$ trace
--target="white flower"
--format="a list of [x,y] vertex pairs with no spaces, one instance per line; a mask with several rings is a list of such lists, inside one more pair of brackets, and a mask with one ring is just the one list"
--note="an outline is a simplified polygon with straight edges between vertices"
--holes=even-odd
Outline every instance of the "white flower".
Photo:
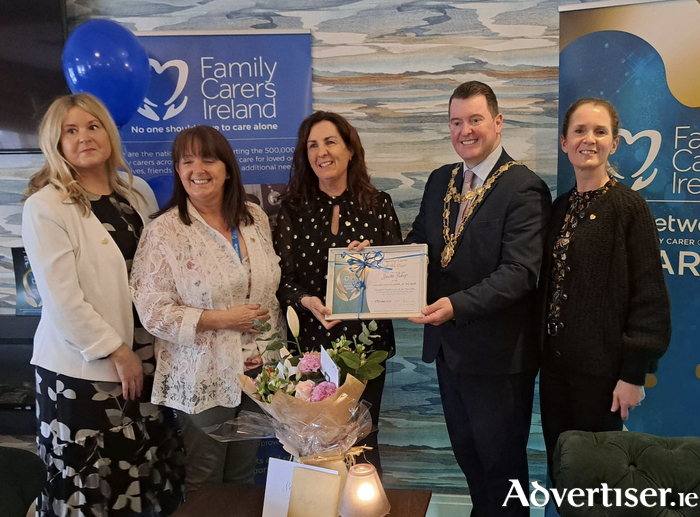
[[289,359],[290,356],[286,358],[285,357],[281,369],[278,364],[278,377],[282,379],[287,379],[297,375],[299,372],[298,367],[292,365]]
[[298,316],[293,307],[289,306],[287,310],[286,316],[289,329],[295,339],[298,338],[300,331],[300,325]]

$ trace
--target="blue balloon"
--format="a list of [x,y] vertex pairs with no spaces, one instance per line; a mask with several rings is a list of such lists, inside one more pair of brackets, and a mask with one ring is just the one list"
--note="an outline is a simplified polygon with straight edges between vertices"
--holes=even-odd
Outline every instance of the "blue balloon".
[[145,98],[150,80],[150,66],[146,52],[132,32],[113,21],[96,19],[82,24],[73,31],[67,40],[63,50],[62,59],[63,71],[70,90],[74,93],[85,92],[91,94],[102,100],[119,128],[129,121]]

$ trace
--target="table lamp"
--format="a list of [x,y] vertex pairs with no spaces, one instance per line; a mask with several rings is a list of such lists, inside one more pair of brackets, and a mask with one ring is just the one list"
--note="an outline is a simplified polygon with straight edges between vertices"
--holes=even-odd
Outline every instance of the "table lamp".
[[374,466],[366,463],[353,465],[349,470],[342,497],[339,512],[341,517],[382,517],[388,514],[391,507]]

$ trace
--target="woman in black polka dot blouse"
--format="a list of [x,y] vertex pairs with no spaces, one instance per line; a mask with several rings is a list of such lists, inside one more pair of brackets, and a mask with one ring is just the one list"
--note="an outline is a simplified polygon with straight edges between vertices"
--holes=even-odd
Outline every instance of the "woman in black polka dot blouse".
[[[389,195],[376,189],[370,182],[358,133],[345,118],[335,113],[319,111],[305,119],[300,126],[292,167],[292,177],[284,193],[275,231],[275,247],[281,258],[282,274],[278,296],[282,306],[293,306],[300,316],[300,342],[307,350],[317,350],[344,335],[350,339],[362,332],[361,321],[326,321],[323,315],[331,313],[323,301],[326,291],[328,248],[345,247],[360,250],[369,245],[392,245],[401,243],[400,226]],[[371,412],[374,426],[378,426],[378,417],[385,378],[384,374],[369,382],[362,397],[372,404]],[[390,358],[394,353],[395,341],[391,320],[379,320],[377,332],[381,337],[374,340],[373,349],[388,351]],[[367,455],[367,459],[381,472],[377,443],[377,433],[373,432],[364,442],[373,448]]]

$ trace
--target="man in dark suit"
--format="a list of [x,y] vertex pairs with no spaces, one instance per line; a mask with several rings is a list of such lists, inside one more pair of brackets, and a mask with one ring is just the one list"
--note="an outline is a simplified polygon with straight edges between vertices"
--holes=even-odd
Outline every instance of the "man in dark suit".
[[453,147],[463,162],[443,166],[432,172],[427,182],[419,213],[407,238],[406,243],[427,243],[429,248],[428,303],[421,318],[411,318],[413,322],[425,324],[423,361],[435,361],[446,422],[455,457],[467,479],[473,504],[472,516],[529,516],[529,509],[513,496],[503,507],[512,486],[511,479],[517,479],[527,495],[529,482],[526,450],[531,418],[538,353],[535,331],[534,295],[542,257],[542,240],[551,205],[551,196],[547,185],[523,164],[513,161],[501,146],[502,116],[499,112],[496,96],[487,84],[471,81],[458,86],[450,98],[449,125]]

